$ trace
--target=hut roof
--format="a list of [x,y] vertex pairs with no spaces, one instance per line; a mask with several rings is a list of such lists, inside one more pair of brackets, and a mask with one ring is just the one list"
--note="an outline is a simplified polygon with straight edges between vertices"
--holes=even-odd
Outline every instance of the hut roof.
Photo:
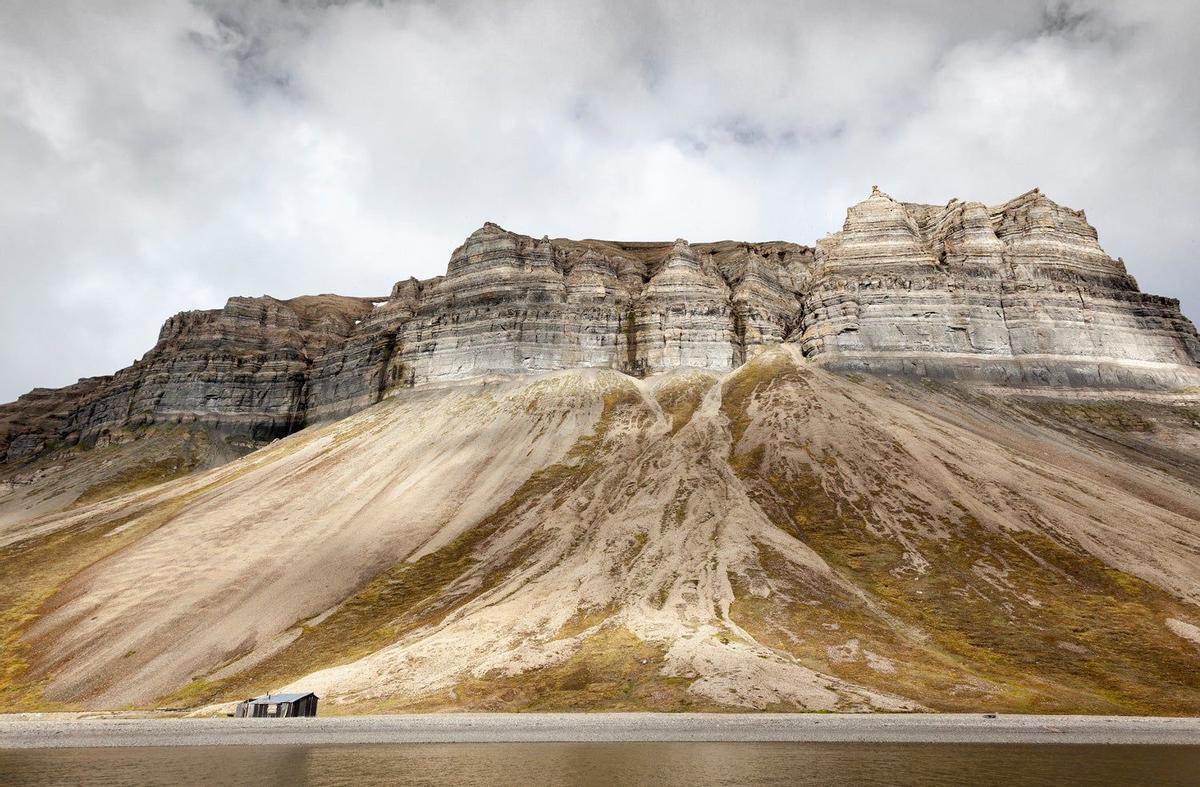
[[304,693],[290,693],[270,694],[248,701],[252,704],[270,704],[290,702],[294,702],[305,697],[312,696],[312,692]]

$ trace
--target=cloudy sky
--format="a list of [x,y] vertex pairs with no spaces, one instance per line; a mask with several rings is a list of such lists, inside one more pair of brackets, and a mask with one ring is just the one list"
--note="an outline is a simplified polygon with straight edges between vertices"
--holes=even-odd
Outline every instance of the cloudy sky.
[[785,239],[808,243],[840,226],[846,208],[877,185],[902,200],[944,203],[951,197],[999,202],[1038,185],[1058,202],[1086,210],[1109,254],[1122,256],[1145,290],[1181,298],[1190,317],[1200,319],[1200,277],[1194,216],[1200,200],[1200,3],[1192,2],[742,2],[289,2],[206,0],[13,0],[0,6],[0,400],[125,366],[154,344],[160,322],[178,310],[220,307],[228,295],[385,294],[397,278],[442,274],[451,249],[486,219],[527,234],[646,239]]

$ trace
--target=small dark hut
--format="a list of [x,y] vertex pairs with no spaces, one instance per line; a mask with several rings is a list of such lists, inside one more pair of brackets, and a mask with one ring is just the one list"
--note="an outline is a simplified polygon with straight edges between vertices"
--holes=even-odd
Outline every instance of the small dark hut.
[[318,696],[311,693],[303,693],[269,694],[262,697],[249,699],[238,704],[234,715],[239,718],[254,717],[274,718],[293,717],[313,717],[317,715]]

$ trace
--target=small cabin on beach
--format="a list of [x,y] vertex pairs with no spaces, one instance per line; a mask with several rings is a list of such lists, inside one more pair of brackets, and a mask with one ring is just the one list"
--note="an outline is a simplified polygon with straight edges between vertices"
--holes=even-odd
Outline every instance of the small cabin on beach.
[[248,699],[238,704],[234,716],[240,718],[254,718],[313,717],[317,715],[318,698],[314,693],[302,693],[270,694],[257,698]]

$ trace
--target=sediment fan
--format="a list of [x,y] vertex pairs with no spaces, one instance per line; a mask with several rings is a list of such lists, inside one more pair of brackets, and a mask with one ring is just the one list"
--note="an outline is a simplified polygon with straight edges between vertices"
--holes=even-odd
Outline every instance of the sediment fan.
[[689,709],[910,709],[1194,713],[1200,711],[1200,340],[1173,300],[1142,294],[1121,263],[1106,256],[1082,213],[1058,206],[1035,190],[997,207],[954,200],[944,207],[900,203],[878,191],[850,210],[844,228],[811,248],[783,242],[706,244],[536,240],[486,224],[455,251],[445,278],[398,283],[389,298],[232,298],[223,310],[185,313],[167,320],[157,346],[130,368],[55,391],[39,390],[0,410],[0,593],[4,707],[211,706],[270,690],[303,688],[350,709],[533,708]]

